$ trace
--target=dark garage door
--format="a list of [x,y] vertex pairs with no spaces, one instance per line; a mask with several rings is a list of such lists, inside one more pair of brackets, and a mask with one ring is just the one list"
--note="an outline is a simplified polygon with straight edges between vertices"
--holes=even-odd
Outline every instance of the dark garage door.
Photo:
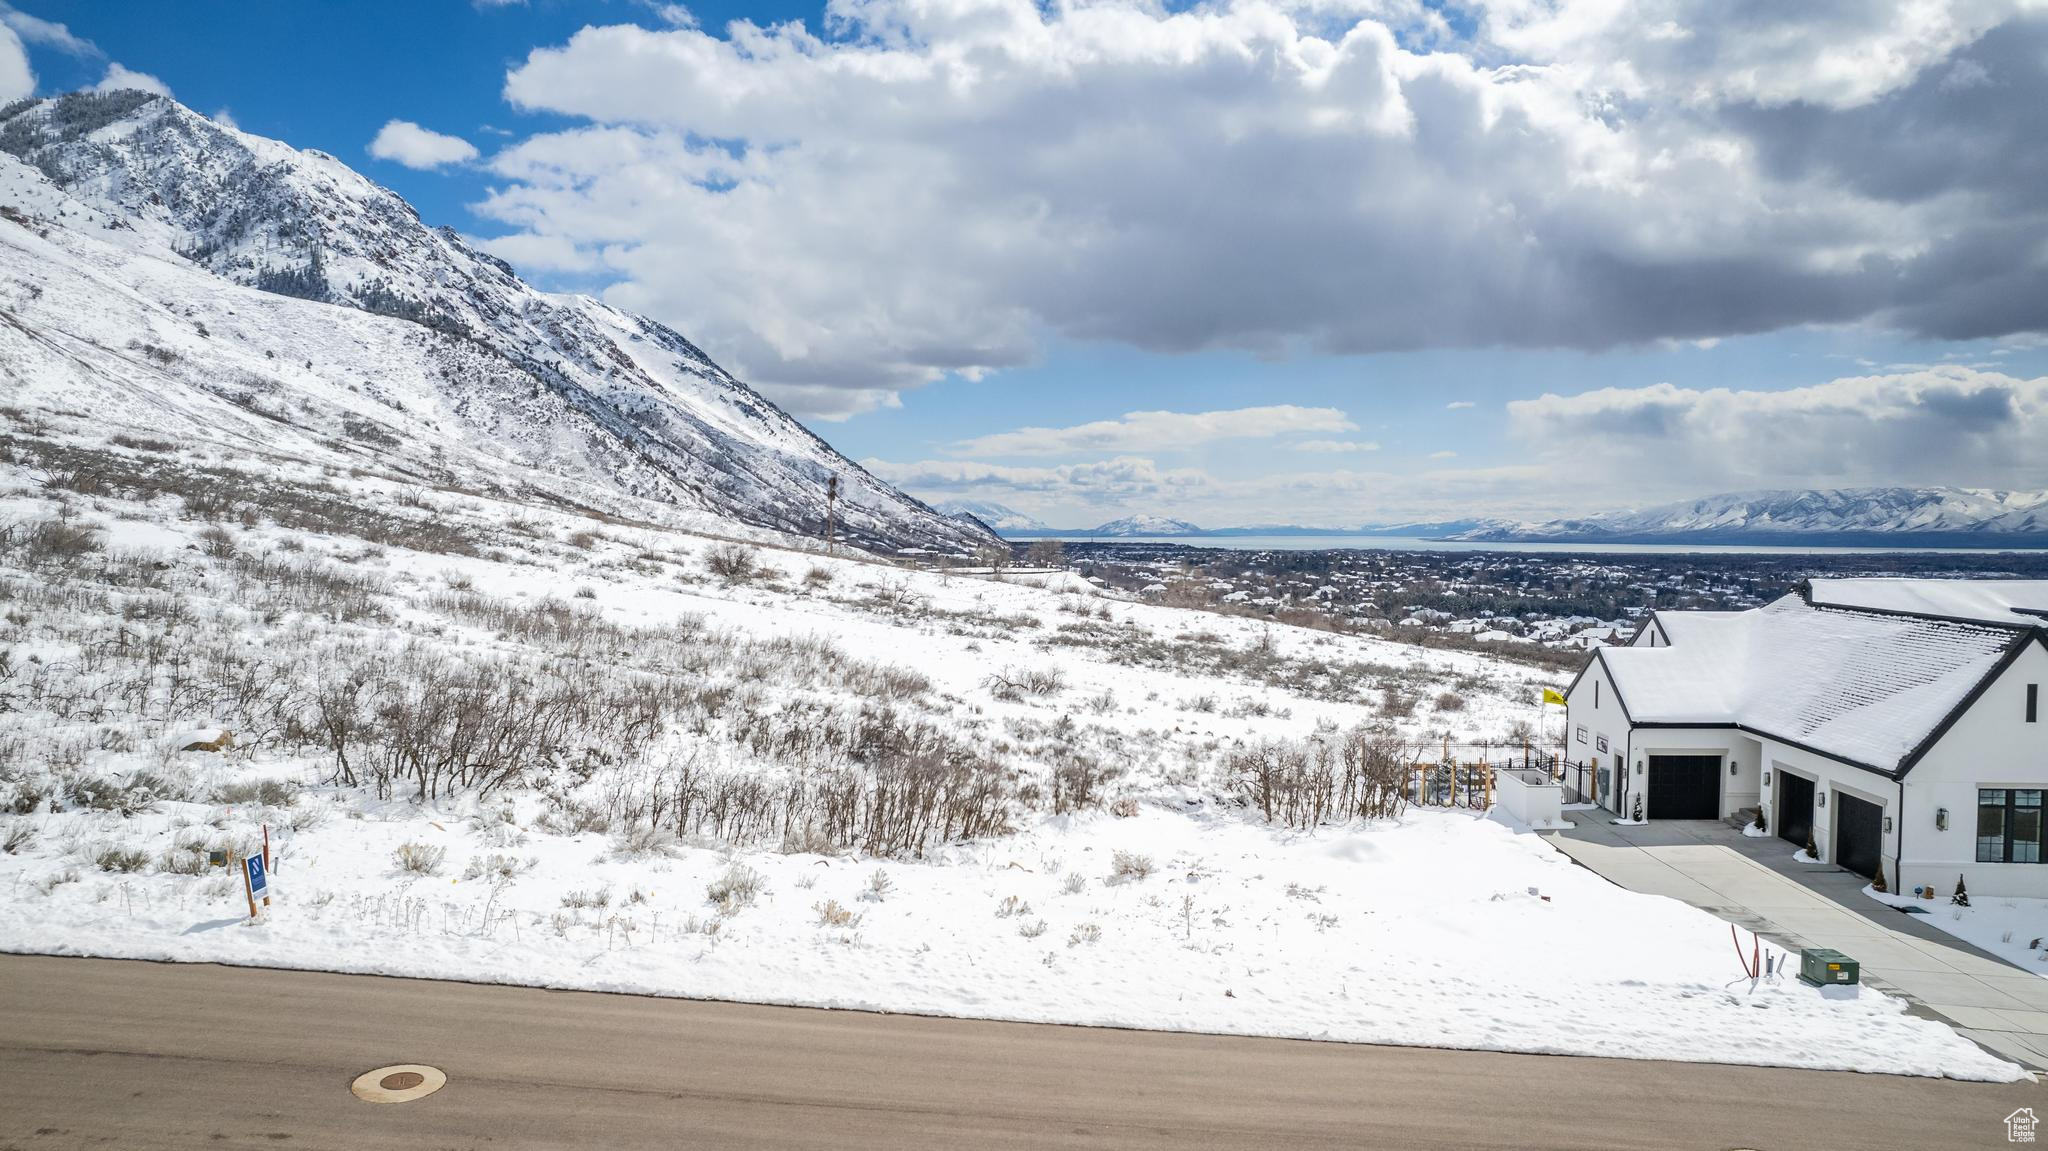
[[1803,848],[1808,841],[1812,828],[1814,785],[1812,780],[1791,774],[1781,769],[1775,773],[1777,816],[1779,836]]
[[1723,761],[1717,756],[1668,756],[1650,755],[1648,759],[1648,819],[1718,819],[1720,814],[1720,776]]
[[1837,793],[1835,863],[1846,870],[1868,877],[1874,877],[1880,856],[1882,811],[1880,806],[1849,795]]

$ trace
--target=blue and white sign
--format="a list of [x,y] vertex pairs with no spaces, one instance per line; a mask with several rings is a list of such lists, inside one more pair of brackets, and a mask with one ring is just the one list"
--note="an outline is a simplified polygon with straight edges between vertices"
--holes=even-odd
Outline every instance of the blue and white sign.
[[245,862],[250,898],[259,902],[267,898],[267,876],[262,858],[259,854],[247,858]]

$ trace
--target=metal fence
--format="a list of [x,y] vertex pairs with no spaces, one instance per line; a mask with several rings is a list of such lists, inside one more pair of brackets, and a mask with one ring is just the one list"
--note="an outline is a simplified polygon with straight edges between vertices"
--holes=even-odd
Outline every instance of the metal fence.
[[1483,810],[1492,803],[1493,773],[1497,770],[1538,771],[1561,785],[1564,803],[1597,803],[1602,789],[1601,769],[1594,763],[1573,763],[1556,753],[1527,745],[1441,743],[1422,749],[1413,763],[1407,789],[1409,802],[1422,806],[1455,807]]

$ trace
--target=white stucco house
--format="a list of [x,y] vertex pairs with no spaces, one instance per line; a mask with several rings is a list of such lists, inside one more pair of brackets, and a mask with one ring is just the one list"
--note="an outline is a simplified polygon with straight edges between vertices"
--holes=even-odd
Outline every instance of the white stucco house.
[[1947,894],[1961,875],[1973,893],[2048,897],[2043,798],[2048,795],[2048,722],[2040,696],[2048,678],[2048,581],[1816,579],[1768,606],[1743,612],[1654,612],[1626,646],[1598,648],[1567,692],[1566,761],[1580,767],[1599,803],[1620,815],[1662,819],[1726,818],[1761,807],[1771,833],[1803,846],[1810,838],[1822,859],[1870,876],[1881,866],[1894,892],[1926,886]]

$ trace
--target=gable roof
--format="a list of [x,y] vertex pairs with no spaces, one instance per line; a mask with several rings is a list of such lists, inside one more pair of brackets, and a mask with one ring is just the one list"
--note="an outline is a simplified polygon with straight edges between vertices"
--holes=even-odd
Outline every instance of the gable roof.
[[1835,607],[1919,617],[2025,627],[2048,623],[2048,580],[1980,580],[1881,578],[1809,579],[1802,590],[1807,601],[1817,607]]
[[1813,606],[1795,594],[1746,612],[1661,613],[1671,646],[1602,649],[1598,653],[1633,723],[1658,726],[1735,726],[1884,774],[1902,774],[1931,744],[1933,739],[2034,634],[2028,629]]

